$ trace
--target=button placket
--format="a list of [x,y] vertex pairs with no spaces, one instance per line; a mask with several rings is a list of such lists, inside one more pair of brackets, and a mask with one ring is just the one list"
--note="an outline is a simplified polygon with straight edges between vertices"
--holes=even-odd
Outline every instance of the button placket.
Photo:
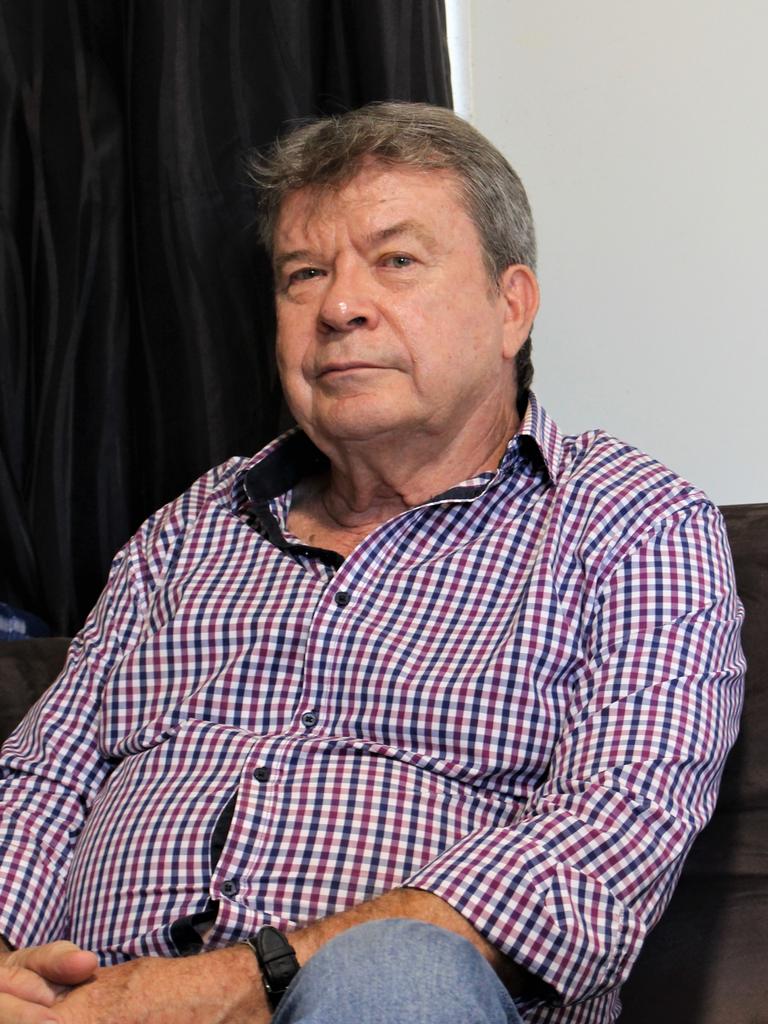
[[356,581],[356,572],[350,562],[357,563],[354,553],[336,570],[335,575],[329,578],[317,602],[311,623],[307,644],[304,653],[304,668],[302,674],[302,703],[316,700],[319,704],[300,713],[299,722],[308,731],[313,729],[320,723],[320,711],[327,693],[328,684],[327,679],[317,673],[315,658],[315,648],[318,644],[323,649],[330,640],[329,631],[337,629],[344,630],[343,619],[335,610],[348,607],[352,601],[352,592],[348,587],[336,590],[331,594],[327,593],[337,584],[351,579]]

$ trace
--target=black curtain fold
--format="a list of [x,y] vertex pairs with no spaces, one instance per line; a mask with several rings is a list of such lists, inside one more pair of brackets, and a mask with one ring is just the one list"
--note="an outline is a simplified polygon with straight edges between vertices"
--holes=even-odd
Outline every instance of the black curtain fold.
[[231,455],[254,452],[280,427],[282,399],[274,365],[272,303],[267,264],[254,239],[254,202],[243,172],[243,152],[266,144],[295,118],[350,109],[377,98],[451,104],[443,0],[125,0],[1,0],[0,13],[0,600],[35,613],[61,633],[77,629],[103,583],[111,556],[149,512],[182,490],[205,469]]

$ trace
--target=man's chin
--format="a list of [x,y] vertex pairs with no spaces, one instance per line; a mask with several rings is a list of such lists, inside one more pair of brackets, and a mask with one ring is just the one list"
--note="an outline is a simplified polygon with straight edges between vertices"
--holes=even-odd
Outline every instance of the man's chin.
[[328,445],[377,443],[386,441],[392,443],[399,437],[405,439],[412,435],[416,425],[413,419],[400,415],[393,414],[392,410],[377,408],[377,402],[369,400],[360,402],[360,408],[356,410],[346,409],[306,427],[305,430],[320,448]]

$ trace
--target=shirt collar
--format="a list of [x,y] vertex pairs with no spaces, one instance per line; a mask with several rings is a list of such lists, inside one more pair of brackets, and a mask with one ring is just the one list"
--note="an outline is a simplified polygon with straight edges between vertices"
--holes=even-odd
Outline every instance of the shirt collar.
[[564,457],[564,448],[562,436],[555,422],[549,416],[533,392],[529,392],[526,410],[517,432],[510,442],[500,465],[501,472],[515,460],[518,455],[544,469],[552,482],[556,484],[562,472]]
[[[321,473],[329,466],[329,460],[297,426],[276,439],[250,460],[239,475],[235,487],[235,501],[238,505],[244,496],[250,505],[261,505],[293,488],[301,479]],[[531,391],[525,414],[517,432],[508,445],[499,467],[499,473],[503,475],[513,471],[520,458],[537,469],[544,469],[552,482],[557,482],[563,463],[563,442],[558,428]],[[470,491],[482,490],[478,482],[468,487],[460,485],[437,497],[441,499],[471,497]]]
[[240,475],[249,502],[254,505],[260,505],[284,493],[295,486],[301,479],[319,474],[327,468],[329,460],[297,426],[275,440],[253,459]]

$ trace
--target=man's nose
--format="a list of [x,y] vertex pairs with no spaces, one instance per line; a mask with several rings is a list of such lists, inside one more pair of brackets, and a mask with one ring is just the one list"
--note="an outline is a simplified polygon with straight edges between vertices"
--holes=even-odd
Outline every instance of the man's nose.
[[378,321],[378,311],[374,294],[374,286],[363,269],[335,271],[329,278],[319,313],[320,326],[328,333],[346,333],[362,327],[374,327]]

